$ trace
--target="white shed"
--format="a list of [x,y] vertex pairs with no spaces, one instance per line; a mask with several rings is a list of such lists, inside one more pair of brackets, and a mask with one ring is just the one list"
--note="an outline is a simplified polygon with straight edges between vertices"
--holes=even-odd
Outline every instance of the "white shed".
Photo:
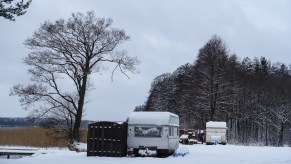
[[178,148],[179,144],[179,119],[178,115],[168,112],[133,112],[129,114],[127,122],[128,122],[128,137],[127,142],[128,148],[132,148],[136,154],[140,147],[155,147],[158,154],[164,154],[171,153]]

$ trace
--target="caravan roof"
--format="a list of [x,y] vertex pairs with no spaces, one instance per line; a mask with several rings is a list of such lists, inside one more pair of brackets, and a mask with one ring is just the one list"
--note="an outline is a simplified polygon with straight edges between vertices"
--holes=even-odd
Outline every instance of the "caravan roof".
[[219,122],[211,121],[206,123],[206,128],[227,128],[226,123],[227,122]]
[[136,124],[134,125],[140,124],[145,125],[143,124],[152,125],[170,125],[179,126],[179,119],[178,115],[168,112],[131,112],[128,117],[128,124]]

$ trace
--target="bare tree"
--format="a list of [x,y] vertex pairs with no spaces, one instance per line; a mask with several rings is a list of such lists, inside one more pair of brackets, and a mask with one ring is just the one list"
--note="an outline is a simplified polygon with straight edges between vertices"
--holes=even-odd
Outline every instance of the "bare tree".
[[8,19],[12,21],[16,21],[15,20],[14,16],[20,16],[25,14],[26,12],[25,10],[28,8],[31,3],[31,0],[25,2],[22,0],[19,2],[14,3],[16,4],[11,5],[11,3],[15,0],[0,0],[0,17],[5,17],[3,18]]
[[79,131],[83,114],[87,91],[93,85],[90,81],[89,77],[94,73],[102,71],[103,64],[107,63],[111,63],[115,64],[112,75],[117,68],[127,76],[128,72],[133,73],[137,73],[136,66],[139,62],[137,58],[128,56],[125,50],[117,51],[117,46],[129,40],[130,37],[122,30],[115,28],[111,28],[112,23],[112,19],[97,18],[93,12],[87,12],[86,15],[79,13],[73,14],[68,20],[60,19],[54,22],[45,21],[38,30],[34,32],[33,36],[28,38],[24,43],[31,51],[28,56],[24,59],[24,63],[30,67],[29,72],[32,76],[31,80],[32,84],[25,86],[21,84],[14,86],[11,91],[11,95],[16,95],[20,97],[20,101],[24,108],[32,110],[35,116],[42,117],[62,113],[65,118],[71,117],[72,123],[72,133],[69,135],[71,140],[80,141],[80,135]]
[[228,100],[231,96],[226,94],[229,87],[229,83],[225,77],[226,71],[225,66],[228,59],[228,53],[225,46],[222,41],[218,36],[214,35],[204,46],[204,47],[200,49],[198,54],[198,58],[196,62],[196,68],[200,75],[200,80],[199,89],[197,97],[200,101],[196,104],[202,109],[200,110],[205,110],[209,111],[209,116],[208,120],[214,120],[218,111],[223,110],[224,106],[229,105]]

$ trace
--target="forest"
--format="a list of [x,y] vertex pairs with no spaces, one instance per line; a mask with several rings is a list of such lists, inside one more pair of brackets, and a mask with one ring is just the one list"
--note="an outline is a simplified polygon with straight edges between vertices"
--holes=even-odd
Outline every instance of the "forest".
[[241,59],[234,53],[230,53],[222,39],[215,34],[199,51],[194,62],[185,64],[176,69],[173,73],[165,73],[154,78],[150,88],[148,97],[144,104],[136,107],[134,111],[168,111],[179,115],[180,119],[180,129],[186,128],[205,129],[205,123],[208,121],[223,121],[227,122],[228,130],[228,143],[236,144],[251,145],[280,146],[291,145],[291,66],[280,62],[272,62],[264,57],[256,57],[252,59],[246,57]]

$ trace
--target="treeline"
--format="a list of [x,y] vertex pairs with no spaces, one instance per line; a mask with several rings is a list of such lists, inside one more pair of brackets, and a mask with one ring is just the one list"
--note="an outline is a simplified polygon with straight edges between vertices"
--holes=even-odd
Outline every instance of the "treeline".
[[29,127],[38,126],[39,122],[36,122],[32,121],[28,118],[14,118],[4,117],[0,117],[0,127]]
[[228,142],[238,144],[254,144],[280,146],[286,145],[291,145],[291,128],[290,124],[291,118],[291,67],[283,63],[272,63],[264,57],[251,59],[246,57],[240,61],[235,54],[230,54],[222,40],[217,36],[213,36],[199,51],[196,61],[192,64],[187,64],[180,66],[177,70],[172,73],[165,73],[155,78],[152,83],[148,98],[144,105],[136,107],[135,111],[167,111],[175,113],[180,116],[180,128],[205,128],[206,121],[226,121],[228,126]]
[[[34,119],[36,118],[22,117],[13,118],[7,117],[0,117],[0,128],[3,127],[7,128],[14,127],[34,127],[34,126],[38,127],[42,127],[46,128],[47,123],[50,123],[51,121],[50,119],[42,118]],[[87,128],[89,123],[94,121],[83,120],[81,124],[82,129],[83,128]],[[60,121],[57,123],[62,124],[63,124],[63,121],[61,120],[57,120]]]

